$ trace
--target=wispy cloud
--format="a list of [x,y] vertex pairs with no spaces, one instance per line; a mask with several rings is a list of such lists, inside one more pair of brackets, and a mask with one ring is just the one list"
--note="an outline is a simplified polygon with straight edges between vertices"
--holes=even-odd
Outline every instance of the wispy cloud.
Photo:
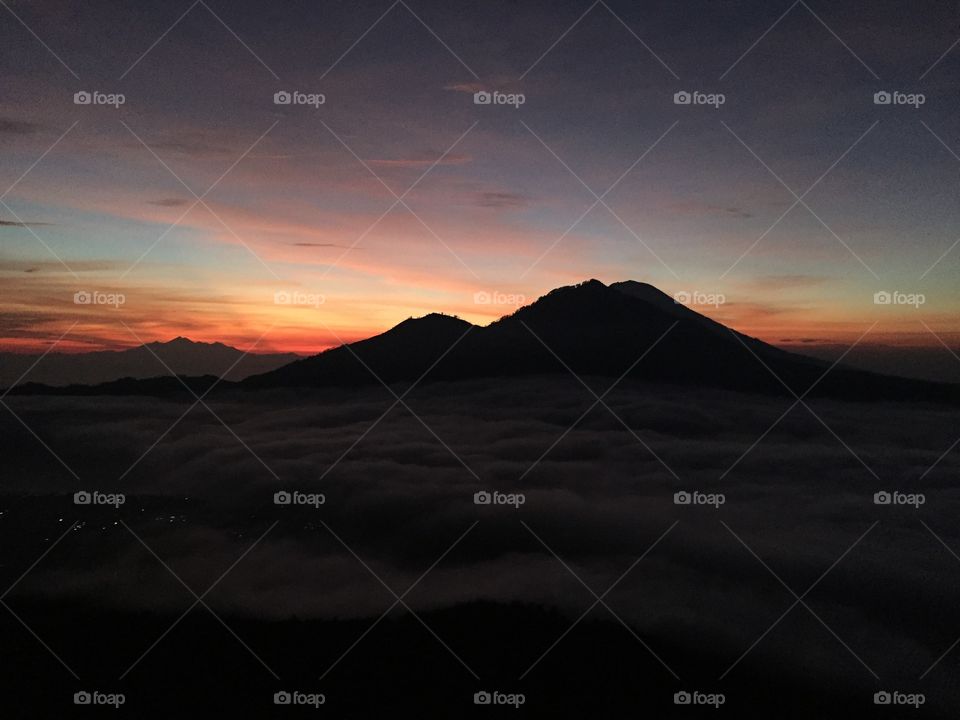
[[667,206],[668,210],[676,214],[692,216],[715,216],[745,219],[754,217],[753,213],[739,206],[729,206],[718,204],[695,201],[683,201],[671,203]]
[[189,202],[185,199],[177,198],[162,198],[164,199],[152,200],[147,201],[149,204],[164,207],[178,207],[185,206]]
[[426,168],[435,164],[448,166],[455,165],[463,165],[471,162],[473,157],[463,154],[449,154],[443,157],[438,163],[437,159],[442,153],[436,153],[431,155],[426,154],[422,157],[417,158],[379,159],[370,160],[368,164],[383,167]]
[[478,194],[477,204],[482,207],[501,208],[514,208],[525,207],[530,204],[530,200],[527,196],[517,193],[497,191],[499,192],[482,192]]
[[0,227],[31,227],[52,225],[52,223],[33,221],[14,221],[0,220]]
[[34,123],[6,118],[0,118],[0,134],[17,135],[29,135],[37,133],[41,129],[40,125]]
[[486,89],[487,86],[483,83],[479,82],[469,82],[467,83],[458,83],[451,85],[445,86],[444,89],[447,90],[472,94]]
[[361,249],[351,246],[332,243],[299,242],[296,243],[292,243],[293,246],[300,247],[323,248],[357,249]]

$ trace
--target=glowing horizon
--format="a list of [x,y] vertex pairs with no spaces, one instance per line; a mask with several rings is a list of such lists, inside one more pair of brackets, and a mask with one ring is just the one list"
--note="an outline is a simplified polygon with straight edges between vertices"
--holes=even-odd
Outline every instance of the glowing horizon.
[[[9,90],[0,106],[1,175],[8,189],[0,206],[0,275],[3,279],[0,350],[41,352],[60,337],[60,350],[111,349],[181,336],[265,351],[307,354],[384,331],[408,317],[443,311],[482,325],[514,310],[512,303],[477,304],[476,292],[536,299],[551,289],[589,279],[645,281],[667,292],[725,296],[725,304],[694,308],[766,342],[853,343],[876,322],[865,342],[934,347],[960,341],[954,184],[958,130],[948,57],[922,80],[929,101],[920,109],[874,105],[875,78],[812,19],[809,47],[782,47],[771,37],[730,67],[766,26],[705,8],[700,37],[726,33],[706,48],[671,27],[667,15],[625,9],[622,19],[630,29],[654,21],[652,55],[610,14],[591,12],[555,49],[537,59],[579,14],[513,7],[499,53],[479,45],[464,20],[437,9],[424,18],[449,45],[438,42],[411,14],[396,9],[354,50],[319,10],[294,20],[280,13],[264,25],[254,7],[224,18],[248,44],[246,48],[203,12],[192,13],[163,41],[135,28],[76,73],[70,68],[91,49],[77,44],[84,24],[104,21],[14,3],[62,56],[61,65],[20,26],[2,29],[9,47],[32,61],[7,68]],[[895,76],[880,40],[859,33],[841,17],[833,19],[881,77]],[[725,93],[721,107],[676,104],[675,93],[697,88]],[[75,92],[96,89],[125,95],[121,106],[75,104]],[[369,8],[335,18],[357,38],[377,17]],[[72,302],[83,291],[125,295],[122,308]],[[874,293],[895,291],[924,297],[923,306],[875,304]],[[474,92],[523,93],[523,105],[475,104]],[[810,76],[784,82],[780,55],[799,55]],[[274,95],[290,91],[324,94],[323,104],[276,104]],[[276,304],[273,297],[284,292],[324,297],[323,304]],[[177,19],[164,8],[141,10],[159,28]],[[720,58],[729,73],[695,74]],[[898,18],[880,15],[874,22],[893,33]]]

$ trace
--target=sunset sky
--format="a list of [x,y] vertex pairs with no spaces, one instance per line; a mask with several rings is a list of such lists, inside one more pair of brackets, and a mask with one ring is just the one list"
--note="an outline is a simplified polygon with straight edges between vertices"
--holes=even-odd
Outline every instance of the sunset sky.
[[[147,4],[7,0],[0,12],[0,349],[37,351],[61,337],[60,350],[116,348],[180,336],[266,350],[310,352],[381,331],[408,317],[441,310],[483,325],[556,287],[589,279],[646,281],[666,291],[723,294],[724,305],[695,309],[767,341],[853,342],[876,321],[875,342],[923,345],[960,342],[960,202],[959,8],[956,3],[828,2],[422,2],[179,2]],[[923,293],[922,307],[874,305],[874,292]],[[523,106],[473,104],[477,90],[524,94]],[[674,104],[681,90],[725,94],[721,107]],[[74,104],[75,92],[123,93],[121,107]],[[78,291],[124,294],[121,307],[74,304]],[[924,105],[876,105],[877,91],[923,93]],[[277,91],[324,94],[323,105],[276,105]],[[277,292],[322,297],[323,303],[276,304]],[[497,303],[476,303],[475,293],[488,293]]]

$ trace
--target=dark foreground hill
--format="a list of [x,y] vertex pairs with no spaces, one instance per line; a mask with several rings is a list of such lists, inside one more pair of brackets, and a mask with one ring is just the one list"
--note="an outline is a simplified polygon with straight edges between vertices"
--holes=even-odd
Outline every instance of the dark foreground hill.
[[[123,709],[139,718],[202,717],[254,718],[329,714],[346,718],[397,715],[436,717],[485,718],[491,715],[546,718],[624,717],[648,714],[660,718],[712,717],[733,718],[846,718],[870,708],[870,692],[828,686],[819,678],[779,676],[774,668],[718,683],[713,678],[726,659],[703,645],[680,646],[658,636],[646,640],[671,656],[684,652],[683,680],[675,680],[610,616],[593,615],[569,632],[573,619],[534,605],[475,603],[428,613],[420,620],[394,611],[370,632],[371,619],[270,621],[229,617],[223,622],[257,654],[253,657],[207,613],[190,612],[122,682],[115,679],[119,668],[126,668],[176,617],[98,609],[78,604],[35,602],[19,609],[26,621],[46,637],[56,637],[60,651],[73,663],[82,662],[84,681],[64,682],[65,671],[9,616],[10,650],[25,660],[10,669],[0,687],[19,698],[6,716],[11,719],[86,716],[72,702],[74,688],[124,694]],[[675,704],[674,694],[698,687],[724,693],[722,705],[691,708]],[[323,694],[323,705],[291,708],[274,705],[275,692]],[[486,691],[522,696],[522,704],[493,707],[474,704],[474,694]],[[565,641],[523,680],[517,680],[526,665],[562,634]],[[421,621],[456,647],[464,667],[422,627]],[[89,653],[84,627],[97,627],[97,653]],[[941,708],[925,707],[928,717],[943,717]],[[362,636],[356,650],[336,660]]]

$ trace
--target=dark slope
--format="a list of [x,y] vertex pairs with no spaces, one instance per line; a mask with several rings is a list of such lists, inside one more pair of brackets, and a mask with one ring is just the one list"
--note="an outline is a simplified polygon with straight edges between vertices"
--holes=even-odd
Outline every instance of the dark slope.
[[197,397],[202,397],[213,386],[225,388],[236,384],[230,381],[220,380],[213,375],[191,376],[176,376],[167,375],[149,378],[124,378],[94,385],[72,384],[65,386],[54,386],[29,382],[16,386],[9,391],[10,395],[92,396],[103,395],[137,395],[164,398],[176,398],[181,396],[192,401]]
[[268,373],[249,378],[241,385],[250,388],[300,386],[354,386],[378,382],[377,377],[388,383],[418,378],[463,336],[479,329],[467,322],[455,317],[434,313],[418,319],[408,319],[382,334],[344,346],[330,349],[318,355],[300,360]]

